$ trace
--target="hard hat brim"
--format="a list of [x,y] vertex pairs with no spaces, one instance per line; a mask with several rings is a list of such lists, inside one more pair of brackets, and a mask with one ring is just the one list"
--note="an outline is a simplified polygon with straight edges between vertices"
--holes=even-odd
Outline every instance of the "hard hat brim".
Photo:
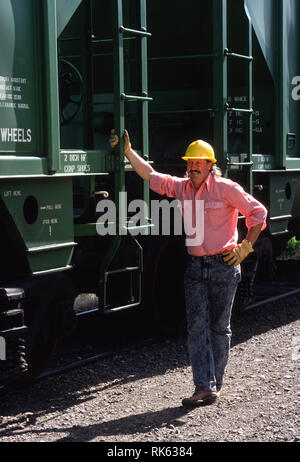
[[191,157],[187,156],[189,157],[182,157],[182,159],[186,161],[190,159],[197,160],[207,160],[213,163],[216,163],[217,162],[216,159],[212,159],[209,157]]

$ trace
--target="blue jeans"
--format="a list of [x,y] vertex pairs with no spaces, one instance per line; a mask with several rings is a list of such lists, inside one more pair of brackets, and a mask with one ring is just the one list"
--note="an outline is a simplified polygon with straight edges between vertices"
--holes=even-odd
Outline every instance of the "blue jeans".
[[189,256],[189,260],[186,268],[184,277],[187,321],[189,354],[192,367],[194,383],[197,390],[209,390],[214,391],[222,386],[224,374],[229,356],[231,335],[230,322],[232,306],[238,283],[241,278],[240,266],[233,267],[224,263],[221,255],[198,257]]

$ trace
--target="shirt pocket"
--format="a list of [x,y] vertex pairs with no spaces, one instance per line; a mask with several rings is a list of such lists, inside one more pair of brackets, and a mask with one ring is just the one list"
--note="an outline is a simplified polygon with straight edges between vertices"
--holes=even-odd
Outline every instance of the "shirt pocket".
[[209,211],[212,210],[216,209],[216,210],[220,209],[224,209],[226,206],[226,204],[222,201],[217,201],[205,200],[204,203],[204,209]]

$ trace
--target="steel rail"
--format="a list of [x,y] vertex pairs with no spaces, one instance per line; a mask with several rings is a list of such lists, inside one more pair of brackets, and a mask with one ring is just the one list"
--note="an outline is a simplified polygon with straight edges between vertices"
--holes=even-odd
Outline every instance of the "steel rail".
[[39,381],[43,379],[51,377],[58,374],[70,371],[79,367],[87,365],[100,360],[104,359],[133,350],[134,348],[138,348],[149,345],[152,345],[160,341],[168,339],[165,337],[154,337],[152,338],[148,338],[139,342],[130,345],[115,349],[108,350],[94,355],[77,361],[75,361],[63,366],[47,370],[39,375],[34,381],[35,382]]
[[[116,349],[109,350],[71,363],[57,368],[46,371],[38,376],[36,380],[41,380],[52,376],[61,373],[67,372],[82,366],[104,359],[108,358],[114,355],[120,354],[133,349],[138,348],[149,345],[152,345],[160,341],[165,340],[170,337],[163,336],[157,337],[149,338],[127,346]],[[251,304],[242,309],[240,313],[253,309],[257,307],[265,305],[274,301],[289,297],[295,294],[300,293],[300,287],[297,288],[262,300]]]
[[274,301],[285,298],[289,296],[291,296],[297,293],[300,293],[300,287],[296,288],[298,289],[294,289],[287,292],[264,299],[258,302],[252,303],[244,308],[242,311],[243,312],[244,312],[257,307],[260,306],[265,305]]
[[[68,372],[75,369],[98,361],[104,359],[133,350],[135,348],[140,348],[144,346],[151,345],[169,338],[168,336],[159,336],[155,337],[151,337],[126,346],[105,351],[86,358],[81,359],[61,366],[60,367],[50,368],[42,373],[31,382],[35,383],[41,380],[63,373]],[[265,298],[263,300],[252,303],[245,307],[237,313],[242,314],[242,313],[278,300],[300,293],[300,287],[297,287],[280,294],[271,297]],[[0,386],[0,393],[10,390],[9,384],[6,386]],[[283,290],[285,286],[283,284],[277,286],[277,288],[281,287]]]

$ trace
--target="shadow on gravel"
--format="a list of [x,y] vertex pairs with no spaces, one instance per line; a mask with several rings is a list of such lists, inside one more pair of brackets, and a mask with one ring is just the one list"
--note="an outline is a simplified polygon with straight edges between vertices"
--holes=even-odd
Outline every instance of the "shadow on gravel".
[[[101,442],[101,436],[105,437],[123,435],[137,434],[137,429],[139,433],[148,433],[155,429],[164,428],[178,428],[186,423],[179,419],[190,412],[182,407],[175,407],[166,409],[159,411],[151,411],[139,414],[134,414],[121,418],[103,422],[99,419],[99,423],[84,426],[78,425],[71,426],[67,423],[60,428],[56,427],[38,430],[31,428],[27,430],[19,426],[14,427],[14,431],[18,430],[19,439],[23,434],[24,438],[29,432],[34,442],[34,435],[45,434],[45,433],[54,435],[58,434],[54,442],[87,442],[96,439]],[[12,430],[2,432],[2,436],[8,436],[12,435]],[[59,433],[68,434],[59,439]],[[97,409],[94,414],[97,415]]]
[[[167,408],[161,411],[136,414],[134,408],[129,416],[105,422],[100,421],[87,426],[70,426],[67,415],[63,417],[66,410],[72,413],[71,407],[83,405],[96,397],[101,393],[102,401],[101,410],[111,406],[115,401],[123,399],[126,408],[126,397],[121,396],[118,390],[121,385],[131,386],[139,386],[134,382],[147,377],[155,377],[163,374],[168,370],[189,366],[185,333],[181,333],[163,341],[121,354],[80,368],[61,375],[47,378],[36,383],[29,387],[9,392],[4,396],[0,396],[0,439],[15,436],[19,441],[28,434],[32,442],[35,433],[64,433],[69,432],[68,436],[64,436],[58,441],[87,441],[92,440],[96,437],[136,433],[137,426],[140,432],[147,432],[158,427],[172,425],[176,427],[181,426],[180,418],[189,411],[181,407]],[[234,315],[232,319],[232,346],[246,341],[252,337],[293,322],[300,318],[300,301],[298,297],[292,297],[283,301]],[[62,426],[61,428],[47,428],[39,430],[33,427],[36,421],[42,417],[43,422],[49,422],[58,416]],[[96,407],[93,418],[101,414]],[[109,394],[104,393],[109,389]],[[76,414],[81,411],[77,409]]]

